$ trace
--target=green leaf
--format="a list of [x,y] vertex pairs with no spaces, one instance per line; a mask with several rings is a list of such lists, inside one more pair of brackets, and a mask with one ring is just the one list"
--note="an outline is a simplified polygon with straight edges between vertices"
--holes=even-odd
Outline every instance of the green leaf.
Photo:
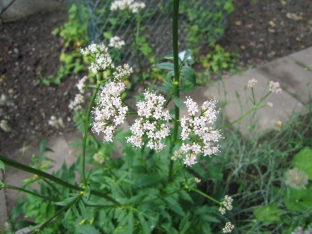
[[191,91],[196,89],[200,87],[198,86],[193,86],[192,84],[188,84],[186,85],[179,85],[178,88],[180,91],[185,92]]
[[234,10],[235,9],[233,3],[232,5],[232,1],[227,1],[226,3],[225,1],[224,8],[226,10],[227,14],[229,14],[233,12]]
[[240,96],[238,92],[238,91],[234,91],[236,92],[236,97],[238,100]]
[[312,152],[311,148],[307,147],[306,147],[296,154],[292,160],[292,165],[300,170],[304,171],[306,173],[310,180],[312,180]]
[[180,234],[186,233],[187,229],[189,228],[191,223],[190,220],[189,221],[191,215],[189,214],[191,213],[187,213],[187,215],[183,217],[183,218],[179,226]]
[[104,32],[103,35],[105,38],[109,39],[113,37],[113,33],[111,32]]
[[70,197],[63,200],[64,201],[53,203],[56,205],[61,206],[65,206],[69,204],[76,199],[77,196],[73,197]]
[[15,229],[21,229],[26,228],[31,226],[35,226],[36,224],[36,223],[29,221],[21,221],[19,222],[14,225]]
[[256,208],[253,210],[254,214],[258,221],[262,222],[266,225],[268,225],[274,223],[278,223],[282,220],[280,220],[280,216],[284,214],[283,213],[279,208],[278,209],[277,202],[276,202],[269,205],[263,206],[259,208]]
[[143,187],[150,186],[154,184],[156,184],[162,179],[157,175],[150,175],[146,174],[144,175],[139,176],[134,180],[133,184],[133,188],[138,188]]
[[76,232],[78,232],[80,234],[101,234],[95,227],[89,224],[84,224],[76,226]]
[[151,232],[148,224],[147,221],[146,221],[144,216],[140,213],[139,212],[138,217],[140,221],[140,223],[142,227],[145,234],[147,234]]
[[5,174],[5,165],[0,159],[0,169],[2,169]]
[[183,190],[179,192],[180,197],[183,199],[187,201],[191,201],[189,202],[194,203],[191,197],[189,194],[187,194],[189,193],[184,190]]
[[181,99],[176,96],[173,96],[173,100],[177,107],[181,109],[187,109],[183,106],[184,104],[184,103]]
[[174,69],[174,65],[173,63],[165,62],[163,63],[161,63],[154,66],[152,68],[164,69],[173,71]]
[[191,67],[185,66],[183,66],[181,72],[181,76],[183,79],[185,84],[185,80],[187,80],[191,82],[192,84],[196,85],[196,75],[194,71]]
[[130,209],[128,216],[128,234],[132,234],[133,233],[134,221],[133,215],[133,211]]
[[167,197],[163,199],[165,200],[167,204],[169,209],[177,213],[178,215],[182,216],[186,215],[185,214],[181,206],[177,201],[177,200],[171,197]]
[[173,54],[170,54],[166,55],[159,60],[161,60],[165,59],[172,60],[173,62],[174,58],[174,55]]

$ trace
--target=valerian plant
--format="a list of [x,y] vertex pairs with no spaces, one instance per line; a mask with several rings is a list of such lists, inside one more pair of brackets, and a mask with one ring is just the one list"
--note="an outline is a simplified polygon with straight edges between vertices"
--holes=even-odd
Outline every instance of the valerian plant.
[[[180,93],[196,89],[196,78],[193,69],[185,65],[193,62],[189,57],[189,52],[181,59],[178,55],[178,28],[179,0],[173,0],[173,54],[164,57],[168,62],[157,64],[155,68],[169,70],[163,86],[146,88],[136,106],[130,106],[122,97],[126,91],[123,79],[131,75],[133,69],[127,64],[115,66],[106,45],[102,44],[92,44],[80,50],[83,55],[91,58],[90,70],[97,76],[96,85],[88,85],[88,77],[83,77],[77,85],[80,92],[68,106],[85,120],[82,126],[83,134],[81,159],[68,170],[65,164],[54,176],[44,172],[45,168],[40,165],[29,167],[0,156],[0,167],[4,169],[4,164],[35,174],[34,181],[40,181],[42,190],[38,192],[30,189],[13,187],[1,182],[1,186],[22,191],[28,194],[29,202],[21,203],[20,207],[24,210],[34,202],[36,196],[46,206],[33,214],[39,216],[40,225],[34,229],[39,233],[207,233],[232,232],[234,226],[225,214],[233,208],[231,196],[223,194],[215,198],[206,193],[200,186],[201,180],[205,180],[208,159],[221,153],[218,142],[223,138],[221,130],[240,120],[261,106],[261,102],[272,92],[280,92],[279,83],[270,82],[270,92],[257,102],[253,96],[254,106],[237,120],[222,127],[216,127],[215,123],[218,117],[217,101],[208,100],[200,105],[187,96],[184,103],[180,98]],[[116,1],[112,4],[112,9],[127,9],[132,15],[145,5],[130,0]],[[120,128],[130,114],[138,117],[125,133]],[[83,110],[82,103],[88,98],[84,97],[86,89],[94,89],[87,110]],[[115,142],[121,142],[121,157],[113,158],[112,149],[116,149]],[[81,175],[81,183],[76,185],[74,173],[76,169]],[[186,106],[188,115],[180,119],[180,109]],[[98,142],[93,136],[98,133],[103,133],[103,142]],[[171,99],[174,103],[174,116],[167,108]],[[99,165],[94,169],[86,170],[86,162]],[[110,45],[122,46],[119,38],[115,38]],[[251,80],[248,85],[252,90],[257,80]],[[158,94],[153,88],[166,92],[165,96]],[[42,220],[41,213],[45,210],[49,211]],[[109,76],[102,75],[109,70]],[[141,86],[145,87],[144,79]]]

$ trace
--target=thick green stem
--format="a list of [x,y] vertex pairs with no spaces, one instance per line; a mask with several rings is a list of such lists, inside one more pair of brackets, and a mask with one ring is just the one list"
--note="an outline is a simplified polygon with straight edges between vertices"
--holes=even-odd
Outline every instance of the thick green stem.
[[97,84],[90,101],[89,104],[87,112],[85,124],[85,128],[83,140],[82,153],[82,177],[84,188],[88,187],[87,186],[87,183],[85,174],[85,157],[86,145],[86,141],[88,133],[89,125],[89,120],[92,106],[95,99],[96,95],[101,83],[99,82],[97,82]]
[[134,43],[137,56],[138,62],[140,73],[140,75],[143,87],[143,90],[145,90],[145,85],[143,75],[143,71],[140,57],[140,53],[138,45],[138,34],[139,33],[135,34],[133,24],[133,23],[130,19],[130,23],[132,35]]
[[[173,46],[174,66],[174,83],[176,87],[180,84],[179,69],[179,60],[178,49],[179,51],[178,44],[178,25],[179,5],[179,0],[174,0],[173,3],[172,29],[173,39]],[[178,137],[178,132],[179,126],[178,122],[174,122],[174,126],[173,140],[175,143]],[[172,180],[173,164],[173,160],[170,161],[169,170],[169,179],[168,177],[169,184]],[[175,119],[179,120],[179,108],[176,104],[175,107]],[[177,87],[175,90],[175,94],[173,94],[177,97],[179,97],[179,90]]]
[[200,194],[213,201],[219,204],[220,204],[222,203],[213,198],[202,192],[201,191],[191,187],[187,187],[187,188],[196,192]]
[[262,101],[268,97],[271,93],[270,91],[267,95],[266,95],[257,103],[246,113],[236,120],[230,123],[219,128],[217,129],[220,130],[226,128],[241,120],[248,115],[254,110],[260,107],[259,105],[260,105]]
[[[43,177],[52,181],[63,186],[76,191],[85,191],[85,189],[68,183],[54,176],[44,172],[25,165],[19,163],[14,161],[14,160],[9,159],[2,156],[0,156],[0,160],[6,165],[25,171],[39,176]],[[108,200],[114,204],[120,206],[121,204],[114,199],[107,195],[103,193],[93,190],[91,190],[91,194],[102,197]]]
[[70,208],[74,205],[80,200],[83,195],[84,194],[81,194],[77,196],[76,199],[75,199],[66,206],[65,206],[57,212],[56,213],[56,214],[43,223],[36,231],[40,233],[41,230],[47,225],[56,217],[62,212],[69,209]]
[[32,191],[17,187],[8,185],[4,185],[4,188],[12,189],[15,190],[31,194],[44,199],[47,200],[56,202],[55,201],[57,200],[51,199],[53,198],[43,196],[34,192],[32,192]]

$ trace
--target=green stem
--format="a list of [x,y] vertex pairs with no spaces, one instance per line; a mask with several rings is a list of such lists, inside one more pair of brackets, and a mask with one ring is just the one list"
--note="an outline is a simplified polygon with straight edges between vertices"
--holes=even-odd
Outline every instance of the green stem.
[[[172,29],[173,39],[173,46],[174,66],[174,83],[177,87],[180,84],[179,69],[179,64],[178,49],[179,51],[178,44],[178,24],[179,4],[179,0],[174,0],[173,3]],[[174,129],[173,140],[175,143],[178,137],[178,132],[179,126],[178,122],[174,122]],[[169,170],[169,179],[168,177],[169,184],[172,180],[173,164],[173,160],[170,161]],[[179,120],[179,108],[175,103],[175,119]],[[175,90],[175,96],[179,98],[179,89],[177,88]],[[172,150],[171,148],[170,153]],[[173,148],[173,143],[172,146]]]
[[[6,165],[37,175],[43,177],[52,181],[63,186],[76,191],[84,191],[86,190],[82,188],[68,183],[54,176],[47,173],[33,168],[19,163],[13,160],[0,156],[0,160]],[[120,206],[121,204],[114,199],[107,195],[101,192],[95,191],[96,190],[91,190],[91,194],[99,196],[104,198],[108,200],[114,204]]]
[[219,204],[220,204],[222,203],[213,198],[202,192],[201,191],[191,187],[187,187],[187,188],[196,192],[200,194],[213,201]]
[[145,85],[143,77],[143,72],[140,56],[140,51],[139,51],[137,39],[138,39],[138,32],[137,35],[135,35],[134,30],[133,23],[130,19],[130,23],[132,35],[134,43],[137,56],[138,62],[140,73],[140,75],[143,87],[143,90],[145,90]]
[[44,199],[47,200],[55,202],[56,200],[49,198],[51,197],[46,197],[36,193],[29,190],[28,190],[21,188],[13,186],[8,185],[4,185],[4,188],[6,188],[15,190],[20,191],[31,194]]
[[97,82],[97,84],[90,101],[89,104],[86,117],[85,128],[83,140],[82,151],[82,177],[84,188],[87,188],[86,174],[85,163],[85,157],[86,145],[86,141],[88,133],[89,125],[89,120],[92,106],[95,99],[96,95],[101,83],[99,82]]
[[49,185],[51,188],[52,186],[52,188],[56,193],[61,194],[61,192],[53,185],[55,184],[53,184],[47,180],[43,178],[43,181]]
[[62,212],[65,210],[67,210],[72,206],[76,204],[81,198],[84,195],[82,194],[79,195],[75,198],[77,199],[75,199],[66,206],[63,207],[63,208],[56,212],[56,214],[43,223],[36,231],[40,233],[41,230],[47,225],[56,217]]
[[135,112],[137,111],[125,102],[124,101],[123,99],[122,102],[122,103],[128,107],[130,109]]
[[271,94],[271,92],[270,92],[266,95],[257,103],[246,113],[236,120],[232,122],[217,129],[218,130],[220,130],[228,127],[241,120],[249,114],[254,110],[260,107],[259,104]]

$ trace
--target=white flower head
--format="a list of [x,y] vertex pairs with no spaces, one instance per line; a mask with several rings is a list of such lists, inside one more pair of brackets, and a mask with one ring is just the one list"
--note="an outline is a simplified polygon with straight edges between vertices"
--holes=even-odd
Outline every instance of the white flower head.
[[277,82],[270,81],[269,84],[269,90],[273,93],[277,93],[275,94],[281,93],[282,89],[280,88],[280,84]]
[[258,82],[255,78],[251,78],[253,79],[249,80],[247,86],[251,88]]
[[305,172],[298,169],[299,168],[295,168],[287,171],[285,175],[286,184],[295,189],[305,189],[309,179]]
[[125,44],[126,43],[117,36],[115,36],[111,38],[110,39],[109,46],[112,47],[116,47],[114,48],[121,49]]
[[141,9],[143,9],[145,8],[145,4],[142,2],[134,2],[134,0],[115,0],[112,4],[110,9],[113,11],[120,10],[124,10],[129,9],[132,13],[136,13],[137,12]]
[[[93,111],[94,119],[92,130],[97,133],[104,132],[104,141],[108,141],[112,142],[115,135],[116,130],[119,125],[123,124],[126,118],[126,115],[128,111],[128,107],[122,103],[121,95],[125,90],[125,84],[122,82],[109,82],[111,83],[106,83],[100,94],[100,97],[98,105]],[[115,126],[110,126],[112,124]]]
[[77,85],[77,87],[79,91],[79,92],[83,94],[85,92],[85,88],[86,82],[88,77],[86,76],[84,76],[79,82]]
[[229,222],[228,221],[223,229],[223,233],[231,233],[234,228],[234,225],[233,225]]
[[272,107],[273,107],[273,103],[272,102],[268,102],[267,105],[267,106]]
[[82,102],[83,104],[84,98],[81,94],[76,94],[75,99],[72,101],[70,103],[68,107],[71,109],[78,111],[78,110],[82,109],[82,104],[81,106]]
[[165,146],[162,142],[163,139],[170,135],[170,129],[165,123],[172,119],[167,109],[166,111],[162,108],[165,101],[164,97],[155,95],[157,94],[146,91],[144,94],[145,100],[137,103],[138,110],[138,114],[141,118],[135,120],[135,122],[130,128],[133,135],[127,138],[127,142],[132,143],[136,147],[140,147],[143,145],[145,136],[149,137],[148,147],[157,151],[162,150]]
[[214,124],[217,119],[216,100],[205,101],[199,110],[197,103],[192,100],[191,98],[187,98],[185,103],[188,110],[188,117],[183,117],[181,120],[181,125],[182,129],[181,136],[182,140],[191,143],[182,143],[181,149],[185,155],[184,163],[188,166],[192,165],[197,163],[197,155],[202,154],[205,156],[215,154],[219,151],[219,146],[212,143],[214,142],[218,142],[221,136],[218,130],[213,130],[212,127],[209,127],[209,124]]

